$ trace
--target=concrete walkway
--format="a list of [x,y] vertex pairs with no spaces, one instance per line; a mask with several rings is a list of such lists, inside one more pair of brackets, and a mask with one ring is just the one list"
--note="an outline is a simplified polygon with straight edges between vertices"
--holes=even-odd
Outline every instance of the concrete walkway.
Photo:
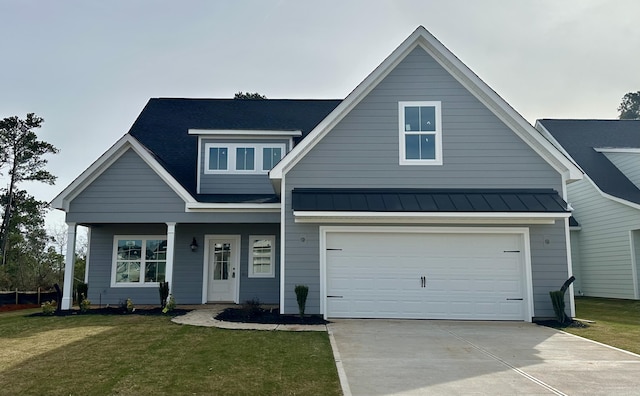
[[184,315],[175,317],[171,320],[175,323],[189,325],[209,327],[214,327],[226,329],[254,330],[283,331],[327,331],[326,325],[285,325],[273,324],[245,323],[231,322],[216,320],[215,317],[226,308],[231,307],[231,305],[217,305],[215,306],[206,306],[206,308],[196,308]]
[[521,394],[552,395],[640,395],[640,356],[552,329],[529,323],[499,322],[472,322],[409,320],[334,320],[328,327],[330,335],[335,342],[334,351],[345,395],[463,395],[476,394],[509,395]]

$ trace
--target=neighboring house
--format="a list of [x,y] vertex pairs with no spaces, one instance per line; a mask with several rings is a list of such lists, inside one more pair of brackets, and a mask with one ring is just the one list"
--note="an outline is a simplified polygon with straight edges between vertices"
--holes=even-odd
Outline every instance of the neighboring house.
[[[168,280],[178,303],[241,302],[250,299],[279,304],[283,313],[298,312],[294,287],[300,283],[310,286],[306,312],[331,317],[529,320],[554,316],[548,291],[558,289],[572,273],[569,251],[569,211],[562,192],[565,182],[582,178],[580,170],[439,42],[420,26],[344,100],[255,100],[151,99],[128,133],[54,199],[53,206],[66,211],[72,242],[77,224],[90,227],[88,276],[90,300],[113,304],[130,297],[137,303],[157,303],[157,281]],[[73,261],[66,262],[64,308],[69,308]]]
[[568,198],[580,227],[574,227],[571,233],[572,255],[576,280],[573,291],[578,295],[631,299],[639,299],[640,231],[640,120],[564,120],[544,119],[537,122],[536,127],[556,142],[581,167],[585,174],[584,180],[567,184]]

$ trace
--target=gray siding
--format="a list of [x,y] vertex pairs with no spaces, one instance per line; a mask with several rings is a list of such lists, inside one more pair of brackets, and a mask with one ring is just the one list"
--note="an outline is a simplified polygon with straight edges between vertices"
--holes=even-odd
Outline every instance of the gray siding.
[[[241,235],[240,277],[240,303],[249,299],[258,299],[263,303],[273,304],[279,302],[279,225],[275,224],[179,224],[176,228],[176,236],[173,283],[172,290],[178,304],[200,304],[202,300],[204,253],[204,235]],[[113,253],[113,235],[166,235],[166,226],[155,224],[124,224],[122,225],[102,225],[92,227],[90,244],[91,264],[89,271],[89,298],[93,303],[116,304],[130,297],[137,304],[159,304],[158,288],[154,287],[126,288],[110,287],[111,280]],[[276,273],[274,278],[248,278],[248,245],[249,235],[276,235]],[[194,236],[200,246],[194,253],[189,246]]]
[[581,291],[587,296],[631,299],[635,298],[631,256],[630,231],[640,228],[640,210],[628,206],[603,197],[587,179],[569,184],[567,189],[570,203],[575,208],[574,213],[583,228],[576,235],[580,250],[578,259],[573,265],[579,267],[579,272],[582,278],[580,283]]
[[[422,49],[415,49],[312,150],[285,176],[286,269],[285,291],[285,311],[291,313],[297,309],[293,287],[297,282],[310,285],[308,312],[319,312],[319,282],[318,225],[295,224],[291,208],[291,192],[293,188],[311,187],[396,188],[551,188],[561,191],[561,176],[429,56]],[[443,166],[399,166],[398,101],[442,101]],[[553,315],[548,291],[558,289],[567,277],[567,256],[563,221],[558,221],[554,226],[531,226],[532,264],[534,287],[535,315],[541,317]],[[545,235],[552,237],[553,245],[544,247],[541,242]]]
[[[246,145],[271,143],[278,144],[285,144],[286,149],[284,154],[289,151],[289,141],[285,139],[246,139],[242,140],[216,139],[205,139],[203,138],[201,142],[200,163],[200,194],[270,194],[274,193],[273,187],[269,179],[267,174],[206,174],[204,170],[206,169],[205,158],[205,148],[207,143],[218,143],[222,144],[227,143],[248,143]],[[256,167],[263,165],[256,163]]]
[[185,202],[132,150],[128,150],[76,197],[70,204],[70,209],[66,216],[66,221],[82,223],[150,223],[154,222],[225,223],[280,223],[280,213],[221,213],[185,212]]
[[[287,185],[301,187],[298,183],[307,180],[308,187],[421,187],[444,188],[450,187],[477,188],[553,188],[561,192],[561,179],[556,171],[420,48],[412,52],[309,153],[287,175]],[[442,101],[443,166],[399,166],[398,101]]]
[[605,153],[605,155],[636,187],[640,188],[640,153]]

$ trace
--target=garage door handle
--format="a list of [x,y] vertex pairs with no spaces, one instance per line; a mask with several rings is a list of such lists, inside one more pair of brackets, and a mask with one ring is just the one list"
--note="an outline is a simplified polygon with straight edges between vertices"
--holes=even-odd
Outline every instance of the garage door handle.
[[340,296],[328,295],[327,298],[343,298],[343,296]]
[[508,298],[505,300],[512,301],[514,300],[521,301],[523,300],[523,298]]

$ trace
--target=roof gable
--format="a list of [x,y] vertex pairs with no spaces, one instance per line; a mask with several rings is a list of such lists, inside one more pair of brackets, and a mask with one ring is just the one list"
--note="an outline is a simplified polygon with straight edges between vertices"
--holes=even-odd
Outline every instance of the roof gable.
[[586,120],[564,119],[542,119],[537,122],[538,128],[549,134],[582,169],[593,183],[604,193],[640,205],[640,190],[607,156],[606,151],[613,149],[618,149],[640,148],[640,120]]
[[278,164],[270,172],[270,178],[276,183],[328,133],[361,101],[412,51],[417,47],[421,47],[470,92],[557,171],[570,180],[576,180],[581,178],[582,174],[578,168],[512,108],[422,26],[420,26],[360,84],[299,144]]
[[77,178],[52,200],[51,204],[54,208],[68,211],[70,203],[77,196],[89,185],[95,180],[107,169],[129,150],[133,150],[175,193],[187,203],[194,201],[193,197],[181,186],[153,156],[149,151],[145,148],[134,138],[128,134],[126,134],[82,173]]

